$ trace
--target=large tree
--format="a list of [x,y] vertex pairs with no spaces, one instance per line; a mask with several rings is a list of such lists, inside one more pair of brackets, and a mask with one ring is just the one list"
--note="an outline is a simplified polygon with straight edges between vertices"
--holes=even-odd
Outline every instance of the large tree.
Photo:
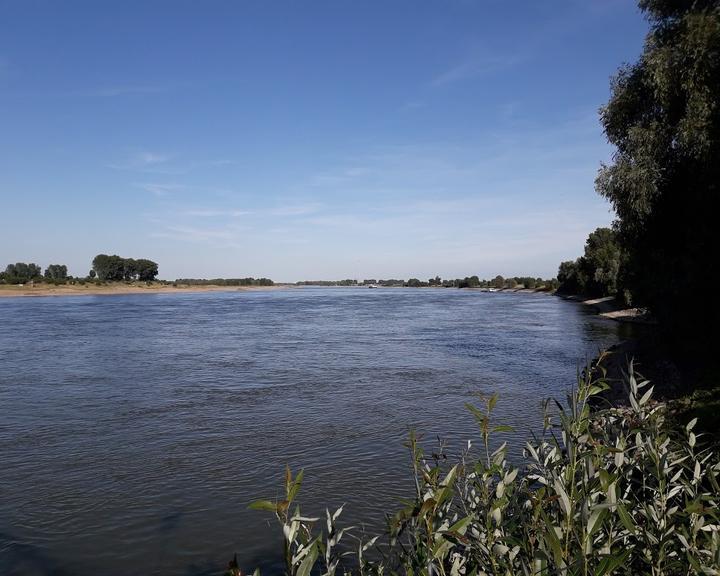
[[158,264],[150,260],[146,259],[139,259],[135,261],[135,265],[138,279],[141,281],[150,281],[154,280],[158,273]]
[[612,164],[602,167],[597,180],[597,190],[612,202],[617,215],[616,227],[621,244],[627,255],[620,274],[621,288],[629,288],[636,303],[648,306],[670,333],[687,342],[707,342],[718,319],[718,308],[700,296],[708,290],[707,281],[718,276],[718,237],[714,203],[720,181],[720,0],[640,0],[640,6],[649,20],[650,28],[642,55],[637,63],[623,67],[613,81],[611,99],[600,114],[607,138],[616,148]]
[[8,283],[13,284],[24,283],[32,280],[41,278],[42,271],[41,267],[33,263],[18,262],[18,263],[7,265],[6,269],[3,275],[4,280]]
[[107,281],[116,281],[124,279],[124,259],[116,255],[99,254],[93,259],[92,266],[100,280]]
[[582,262],[586,279],[586,292],[591,295],[598,296],[616,295],[617,291],[617,279],[622,257],[622,251],[616,240],[616,233],[609,228],[598,228],[591,233],[586,241],[584,255]]
[[46,268],[44,275],[46,279],[53,280],[63,280],[67,279],[67,265],[51,264]]

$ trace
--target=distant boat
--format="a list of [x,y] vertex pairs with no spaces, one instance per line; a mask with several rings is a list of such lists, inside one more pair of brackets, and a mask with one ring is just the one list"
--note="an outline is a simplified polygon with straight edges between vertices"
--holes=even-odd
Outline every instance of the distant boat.
[[373,288],[377,288],[381,287],[375,284],[370,284],[369,283],[368,288],[375,289]]

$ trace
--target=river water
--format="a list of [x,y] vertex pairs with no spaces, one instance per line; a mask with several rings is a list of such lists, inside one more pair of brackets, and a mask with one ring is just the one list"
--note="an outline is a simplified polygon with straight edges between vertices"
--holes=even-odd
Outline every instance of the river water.
[[272,573],[281,552],[281,533],[265,513],[246,509],[250,500],[279,496],[285,464],[306,470],[300,502],[312,514],[347,502],[342,518],[374,534],[382,524],[384,509],[397,509],[399,498],[412,493],[409,460],[403,441],[411,427],[423,433],[428,448],[438,434],[448,441],[451,452],[480,437],[463,405],[477,393],[500,392],[496,418],[516,429],[503,437],[514,447],[511,456],[519,460],[522,443],[541,422],[543,397],[563,398],[584,361],[619,339],[619,325],[593,316],[577,304],[542,294],[507,294],[448,289],[306,288],[245,292],[0,299],[0,575],[110,575],[153,574],[195,576],[220,573],[235,551],[246,571],[259,564]]

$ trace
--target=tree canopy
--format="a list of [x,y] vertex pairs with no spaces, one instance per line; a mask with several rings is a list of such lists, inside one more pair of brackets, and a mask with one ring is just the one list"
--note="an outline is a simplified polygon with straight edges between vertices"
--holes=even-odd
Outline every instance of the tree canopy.
[[146,259],[139,259],[125,258],[115,255],[98,254],[93,260],[92,267],[99,280],[110,281],[132,280],[149,281],[154,280],[158,273],[158,265],[153,261]]
[[36,264],[30,263],[19,262],[14,264],[8,264],[4,272],[0,274],[0,279],[9,284],[18,284],[41,278],[42,268]]
[[623,67],[613,80],[611,98],[600,114],[607,138],[616,148],[612,163],[601,168],[596,183],[597,191],[611,202],[617,215],[615,225],[621,245],[626,254],[620,270],[620,287],[631,291],[635,303],[647,306],[667,329],[683,339],[691,332],[707,337],[718,318],[717,307],[711,306],[711,313],[697,294],[704,289],[708,279],[718,276],[718,237],[713,206],[720,181],[720,0],[641,0],[640,5],[651,25],[642,54],[636,63]]
[[617,280],[623,253],[617,239],[617,235],[611,228],[598,228],[589,235],[585,245],[584,255],[573,261],[561,262],[558,273],[559,291],[568,294],[583,294],[593,296],[608,296],[617,294]]
[[67,265],[51,264],[46,268],[44,275],[45,279],[52,280],[63,280],[67,279]]

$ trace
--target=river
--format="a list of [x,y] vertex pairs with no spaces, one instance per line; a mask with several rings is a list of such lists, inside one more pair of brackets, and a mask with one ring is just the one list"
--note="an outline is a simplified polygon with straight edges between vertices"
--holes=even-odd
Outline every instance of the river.
[[0,299],[0,574],[72,576],[146,574],[193,576],[219,573],[235,552],[247,572],[259,564],[272,570],[281,552],[281,533],[265,513],[246,509],[250,500],[279,496],[284,466],[306,470],[300,501],[312,513],[347,502],[343,518],[374,533],[382,523],[384,509],[396,509],[400,496],[411,493],[410,461],[402,442],[411,427],[422,433],[428,448],[440,434],[454,451],[480,436],[464,406],[477,393],[500,392],[496,418],[516,429],[503,437],[512,444],[512,459],[521,459],[520,446],[542,419],[541,400],[551,396],[563,398],[581,365],[601,348],[618,341],[620,325],[595,317],[579,305],[543,294],[507,294],[448,289],[301,288],[250,292],[26,298]]

